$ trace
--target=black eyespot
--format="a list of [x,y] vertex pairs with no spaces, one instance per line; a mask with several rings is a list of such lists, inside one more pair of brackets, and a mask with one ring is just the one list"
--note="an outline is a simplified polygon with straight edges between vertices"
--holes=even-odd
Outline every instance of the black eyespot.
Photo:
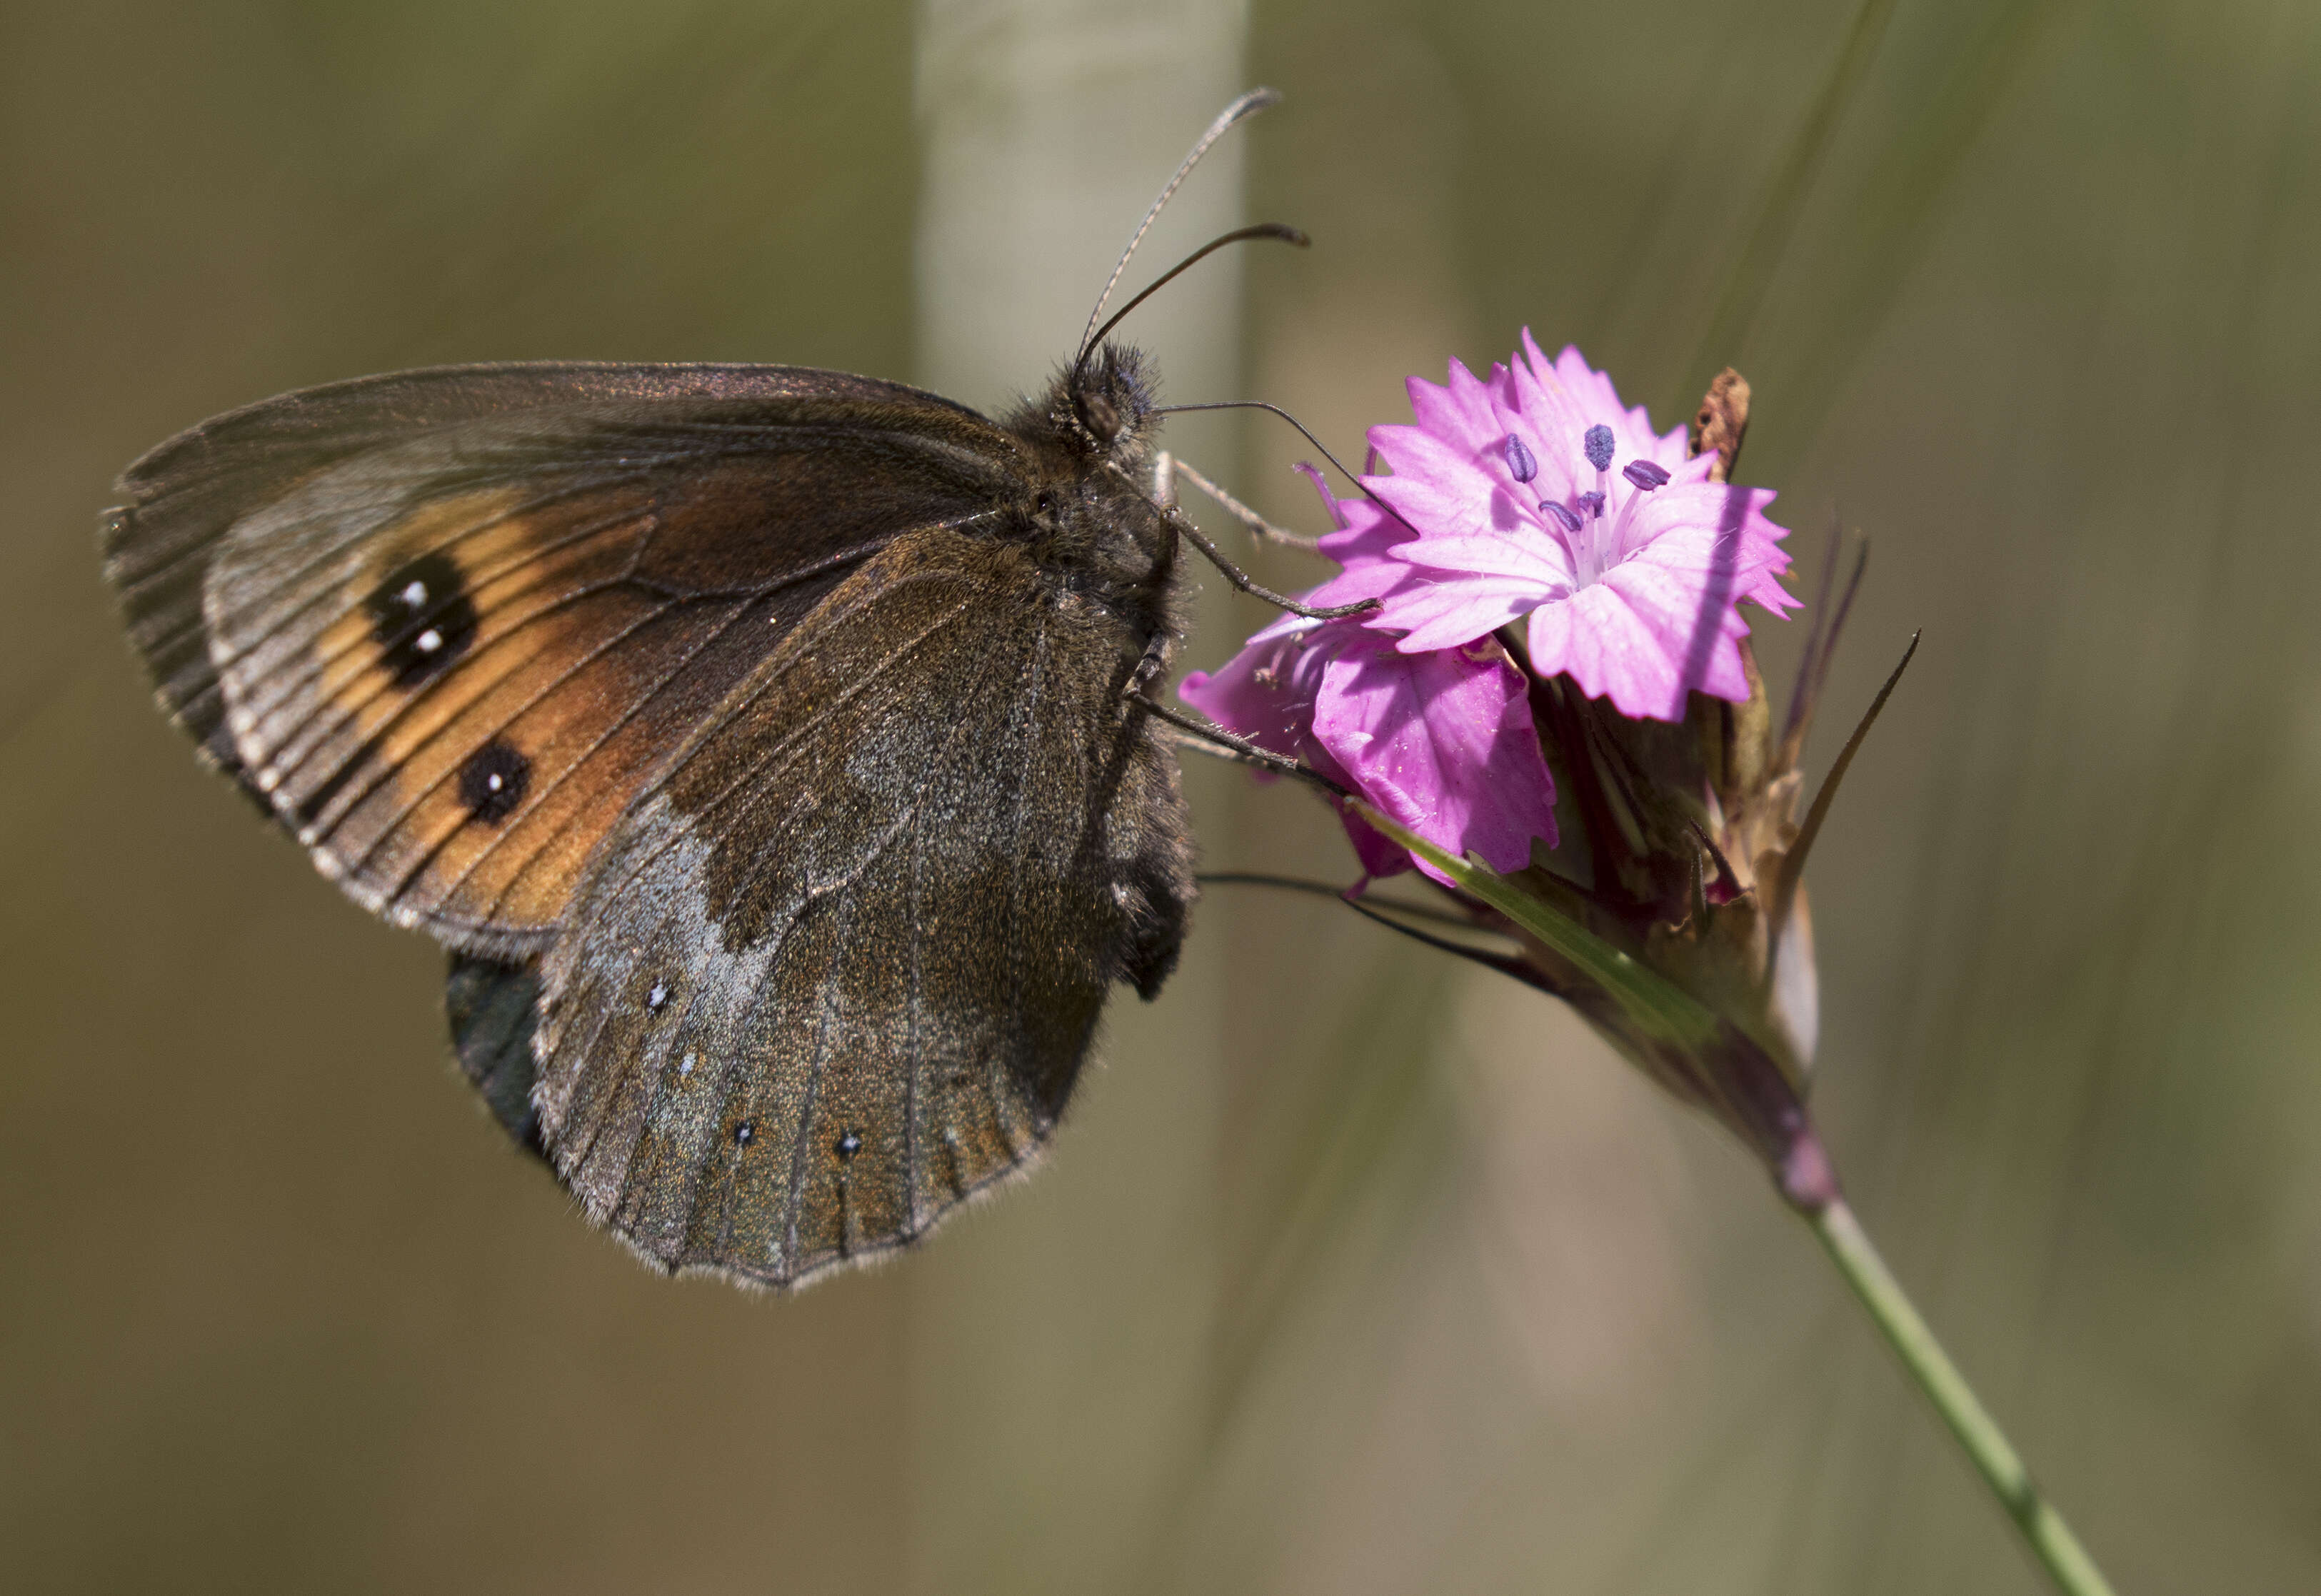
[[478,633],[478,616],[457,563],[442,552],[432,552],[400,565],[388,574],[363,602],[375,642],[396,686],[410,690],[434,678],[471,647]]
[[1043,516],[1052,514],[1055,505],[1055,495],[1051,491],[1043,489],[1037,494],[1034,503],[1036,512]]
[[473,752],[460,767],[459,778],[460,798],[473,819],[496,825],[517,807],[528,792],[531,762],[513,745],[496,738]]
[[750,1122],[744,1121],[738,1125],[733,1134],[736,1145],[746,1146],[751,1140],[754,1135],[753,1128]]
[[859,1153],[862,1145],[860,1136],[850,1131],[839,1136],[834,1145],[834,1150],[839,1158],[850,1160]]

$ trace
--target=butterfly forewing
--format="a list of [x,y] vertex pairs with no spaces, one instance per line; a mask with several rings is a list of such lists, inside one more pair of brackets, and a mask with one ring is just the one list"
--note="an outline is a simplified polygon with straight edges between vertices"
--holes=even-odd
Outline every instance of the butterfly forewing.
[[212,418],[156,447],[126,470],[119,485],[126,501],[105,518],[105,573],[120,598],[129,635],[148,667],[164,708],[223,766],[233,768],[232,750],[223,736],[224,709],[203,625],[203,588],[220,542],[232,527],[322,470],[366,453],[486,418],[581,401],[691,402],[704,397],[796,400],[821,396],[873,403],[897,393],[958,412],[933,397],[843,374],[754,365],[629,365],[597,362],[538,362],[442,367],[360,378],[289,393]]
[[[564,915],[583,864],[634,796],[791,625],[897,533],[988,517],[1015,482],[1013,438],[946,401],[868,379],[778,369],[551,368],[414,375],[293,396],[212,424],[155,452],[123,479],[135,497],[112,530],[109,564],[167,704],[268,801],[360,902],[480,953],[512,953],[541,945]],[[207,642],[198,664],[186,655],[187,629]],[[187,608],[187,577],[199,571],[200,612]]]
[[549,955],[540,1102],[551,1152],[587,1209],[665,1267],[704,1266],[775,1283],[901,1243],[1033,1154],[1053,1129],[1113,978],[1158,982],[1136,950],[1174,944],[1190,888],[1173,768],[1119,691],[1133,661],[1120,627],[1043,577],[1020,548],[933,531],[906,535],[854,575],[751,679],[629,819],[594,870],[570,932]]

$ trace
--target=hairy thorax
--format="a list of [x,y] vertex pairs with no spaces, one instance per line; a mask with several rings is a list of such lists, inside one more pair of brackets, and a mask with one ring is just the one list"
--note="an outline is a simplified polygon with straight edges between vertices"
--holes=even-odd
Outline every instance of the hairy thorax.
[[1043,395],[1019,406],[1002,424],[1025,446],[1034,462],[1033,492],[1012,521],[1014,533],[1060,594],[1104,611],[1127,627],[1136,650],[1179,628],[1174,602],[1177,541],[1150,489],[1159,419],[1149,366],[1138,351],[1108,342],[1079,366],[1061,370]]

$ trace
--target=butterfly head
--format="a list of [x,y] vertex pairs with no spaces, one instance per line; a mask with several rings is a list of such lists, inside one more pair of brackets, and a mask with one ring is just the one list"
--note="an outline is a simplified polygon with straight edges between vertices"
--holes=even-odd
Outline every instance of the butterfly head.
[[1145,457],[1155,420],[1154,387],[1142,353],[1131,346],[1107,342],[1058,377],[1046,408],[1047,417],[1065,449],[1093,462],[1103,458],[1132,468]]

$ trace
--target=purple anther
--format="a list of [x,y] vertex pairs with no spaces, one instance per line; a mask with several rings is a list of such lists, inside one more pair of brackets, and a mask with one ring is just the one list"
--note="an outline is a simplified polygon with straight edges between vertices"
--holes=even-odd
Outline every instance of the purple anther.
[[1623,475],[1640,490],[1651,491],[1667,484],[1670,479],[1670,472],[1655,462],[1639,459],[1629,461],[1623,469]]
[[1598,424],[1588,427],[1583,436],[1583,447],[1586,457],[1595,470],[1601,471],[1608,470],[1615,450],[1615,439],[1612,430],[1606,425]]
[[1600,518],[1603,513],[1606,497],[1601,493],[1593,490],[1578,495],[1578,503],[1590,519]]
[[1579,516],[1561,502],[1543,499],[1539,506],[1541,511],[1553,519],[1566,534],[1575,534],[1580,531],[1584,524]]
[[1537,464],[1531,451],[1518,436],[1509,433],[1505,440],[1504,451],[1508,468],[1517,483],[1527,483],[1537,475]]

